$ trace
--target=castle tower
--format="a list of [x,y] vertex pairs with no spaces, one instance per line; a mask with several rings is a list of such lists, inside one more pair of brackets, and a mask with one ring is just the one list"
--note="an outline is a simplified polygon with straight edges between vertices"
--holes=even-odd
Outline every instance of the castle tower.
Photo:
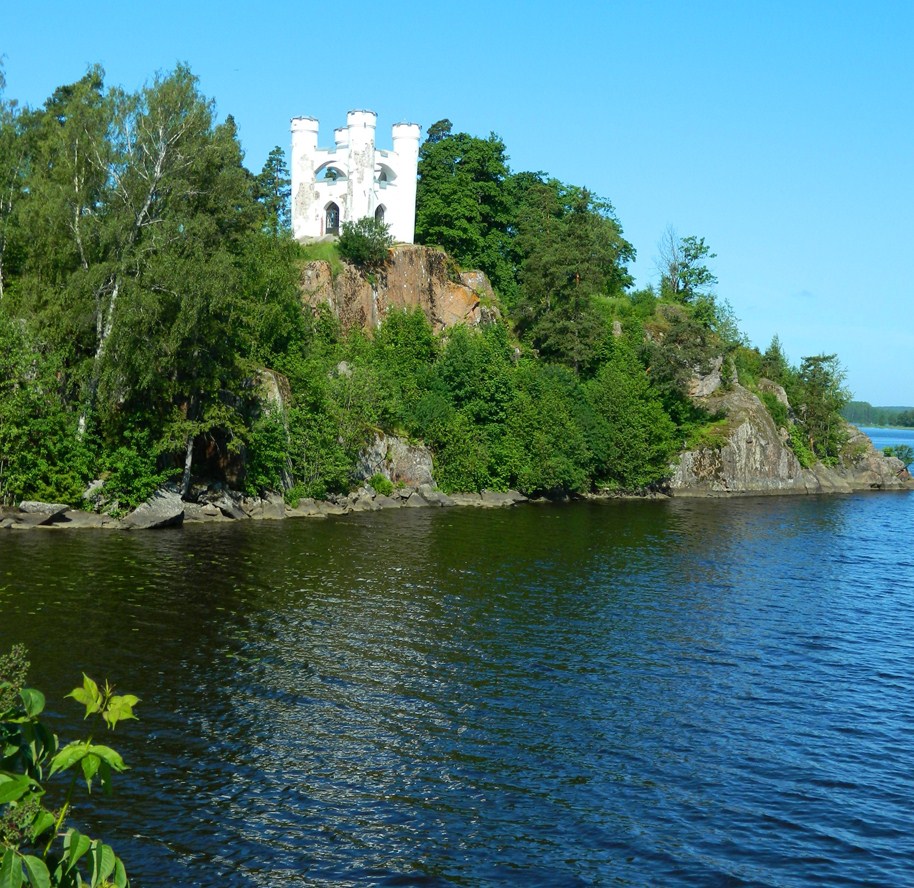
[[415,124],[397,124],[392,127],[393,151],[378,150],[375,141],[377,115],[371,111],[356,110],[348,112],[346,126],[334,130],[334,148],[318,149],[319,128],[317,119],[306,117],[293,118],[291,122],[292,144],[291,170],[293,236],[301,241],[338,234],[343,222],[373,217],[386,222],[395,241],[410,243],[414,240],[416,189],[420,127]]

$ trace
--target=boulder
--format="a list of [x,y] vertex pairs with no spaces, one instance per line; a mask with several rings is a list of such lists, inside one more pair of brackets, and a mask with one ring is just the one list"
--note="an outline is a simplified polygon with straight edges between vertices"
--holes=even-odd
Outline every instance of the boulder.
[[158,490],[153,496],[125,518],[123,523],[126,527],[134,529],[149,529],[176,526],[182,524],[185,516],[185,505],[178,493],[163,488]]
[[19,505],[19,511],[31,517],[25,522],[32,526],[37,526],[49,524],[61,518],[70,508],[68,504],[49,503],[38,501],[22,501]]
[[376,474],[381,474],[395,484],[401,484],[413,488],[434,484],[432,471],[433,463],[431,451],[423,445],[413,444],[404,438],[380,434],[360,453],[355,475],[361,480],[367,480]]
[[438,490],[433,484],[424,484],[419,486],[417,492],[418,496],[413,498],[408,502],[412,503],[412,499],[421,499],[423,504],[441,507],[456,505],[454,499]]
[[228,493],[224,492],[212,501],[211,504],[217,507],[226,518],[239,519],[243,519],[249,517],[239,502],[237,502]]
[[[789,446],[786,430],[776,428],[770,413],[758,397],[736,382],[728,389],[717,388],[709,395],[695,395],[692,400],[710,413],[724,416],[726,420],[725,434],[711,444],[681,453],[671,475],[669,490],[672,495],[707,496],[734,494],[804,493],[847,493],[855,490],[878,489],[911,489],[910,476],[900,463],[877,452],[868,438],[852,426],[847,426],[848,439],[837,465],[828,467],[820,463],[805,470]],[[783,388],[764,379],[760,385],[761,391],[769,391],[790,410]]]

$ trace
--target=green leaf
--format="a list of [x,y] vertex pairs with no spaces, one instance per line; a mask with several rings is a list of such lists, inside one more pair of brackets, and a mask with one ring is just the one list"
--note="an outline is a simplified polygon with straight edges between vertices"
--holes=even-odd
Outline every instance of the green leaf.
[[128,882],[126,872],[123,863],[120,859],[116,857],[114,877],[114,881],[116,888],[127,888]]
[[40,691],[30,688],[21,688],[20,694],[27,713],[30,718],[38,716],[43,710],[45,706],[45,697]]
[[17,800],[27,793],[35,785],[33,780],[26,775],[16,775],[3,772],[0,772],[0,804],[5,804]]
[[83,678],[83,688],[76,688],[67,696],[86,706],[85,718],[86,717],[101,710],[102,698],[96,683],[84,673]]
[[96,755],[89,753],[80,762],[84,778],[86,781],[87,789],[91,794],[91,789],[92,781],[98,771],[99,767],[101,763],[101,759]]
[[116,858],[113,849],[108,845],[104,844],[97,840],[93,845],[91,852],[91,860],[92,864],[91,875],[91,888],[95,888],[98,884],[107,880],[114,870]]
[[133,706],[140,702],[136,696],[132,695],[123,695],[121,696],[113,696],[110,700],[103,714],[106,721],[110,728],[114,728],[117,722],[122,720],[135,719],[133,712]]
[[89,744],[81,741],[73,741],[62,749],[52,758],[49,776],[53,776],[54,774],[67,769],[82,759],[89,751]]
[[92,745],[87,748],[87,752],[98,757],[116,771],[121,772],[127,769],[127,767],[119,753],[109,747],[101,745]]
[[83,835],[74,829],[70,829],[67,833],[64,839],[64,849],[67,854],[67,861],[66,866],[68,870],[73,868],[80,858],[84,856],[89,849],[92,843],[88,836]]
[[18,855],[12,850],[7,850],[0,859],[0,888],[20,888],[23,878],[22,868]]
[[30,885],[34,888],[50,888],[50,875],[47,867],[43,860],[37,857],[29,855],[23,855],[22,860],[25,865],[26,871]]
[[50,829],[54,827],[56,821],[54,816],[46,810],[42,810],[37,816],[33,822],[31,832],[33,841]]

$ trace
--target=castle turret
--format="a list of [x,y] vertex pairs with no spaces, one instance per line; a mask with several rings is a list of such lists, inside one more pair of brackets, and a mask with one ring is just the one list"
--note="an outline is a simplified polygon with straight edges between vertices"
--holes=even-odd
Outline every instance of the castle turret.
[[319,121],[310,117],[298,117],[291,120],[292,145],[290,169],[292,204],[292,215],[293,237],[300,238],[309,234],[306,218],[310,208],[318,141]]
[[349,162],[347,196],[349,218],[354,221],[368,216],[372,209],[372,194],[374,183],[376,114],[370,111],[356,110],[347,113],[347,122],[349,153]]
[[420,132],[420,127],[413,123],[399,123],[392,127],[393,152],[396,157],[397,171],[396,212],[388,214],[392,234],[396,240],[412,244],[414,237],[416,206],[417,172]]

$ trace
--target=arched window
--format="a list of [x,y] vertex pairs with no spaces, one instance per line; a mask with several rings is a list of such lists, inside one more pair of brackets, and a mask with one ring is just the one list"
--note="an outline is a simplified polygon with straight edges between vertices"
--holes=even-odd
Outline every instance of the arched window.
[[393,170],[385,164],[380,164],[376,169],[376,175],[375,180],[380,188],[385,188],[394,183],[396,176]]
[[332,183],[339,181],[345,181],[346,175],[344,171],[331,162],[327,162],[315,170],[315,179],[318,181]]
[[326,207],[325,226],[325,234],[338,235],[340,230],[340,211],[337,203],[331,203]]
[[383,224],[385,220],[385,208],[383,205],[379,205],[376,209],[375,214],[375,220],[380,223]]

